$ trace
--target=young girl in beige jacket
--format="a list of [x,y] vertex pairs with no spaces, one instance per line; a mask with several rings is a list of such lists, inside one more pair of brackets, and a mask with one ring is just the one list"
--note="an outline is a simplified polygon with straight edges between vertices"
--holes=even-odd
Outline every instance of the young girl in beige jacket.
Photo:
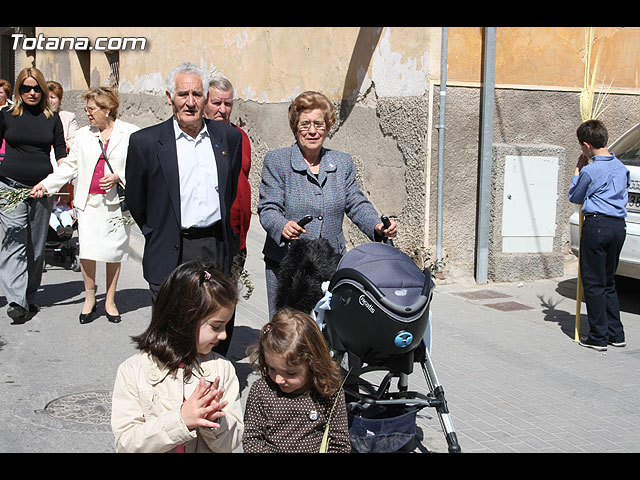
[[225,338],[225,326],[232,317],[237,299],[237,286],[212,266],[197,260],[179,266],[162,284],[155,303],[150,324],[146,331],[133,339],[140,351],[126,360],[119,366],[113,391],[111,424],[115,437],[116,452],[231,452],[240,445],[244,429],[238,379],[233,366],[229,360],[212,351],[213,347]]

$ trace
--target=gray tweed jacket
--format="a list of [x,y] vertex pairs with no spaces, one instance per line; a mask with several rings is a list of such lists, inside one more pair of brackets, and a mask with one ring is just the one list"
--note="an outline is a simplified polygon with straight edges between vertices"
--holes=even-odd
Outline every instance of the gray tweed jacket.
[[284,225],[290,220],[297,221],[306,215],[312,215],[314,220],[305,226],[307,233],[302,238],[314,239],[321,237],[326,238],[339,254],[344,254],[346,250],[346,243],[342,228],[345,213],[373,242],[375,225],[381,222],[379,215],[374,207],[361,190],[356,178],[356,169],[350,154],[328,149],[322,148],[319,172],[317,176],[310,172],[297,143],[292,146],[269,151],[264,158],[259,194],[258,211],[261,224],[267,233],[263,253],[269,259],[279,262],[286,254],[286,245],[281,235]]

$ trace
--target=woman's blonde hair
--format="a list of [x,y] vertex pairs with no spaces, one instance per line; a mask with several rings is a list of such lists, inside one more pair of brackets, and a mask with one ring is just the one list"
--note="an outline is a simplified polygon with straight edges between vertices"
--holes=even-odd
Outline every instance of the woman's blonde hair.
[[49,108],[48,91],[48,87],[43,74],[35,66],[21,70],[16,79],[14,89],[14,103],[11,109],[13,116],[21,116],[24,109],[24,103],[20,92],[20,88],[25,80],[30,77],[35,80],[42,91],[42,95],[39,104],[46,117],[49,118],[55,113]]
[[292,101],[288,109],[288,115],[290,127],[294,135],[297,136],[299,118],[301,113],[307,110],[320,109],[322,110],[327,132],[331,130],[336,120],[334,105],[324,94],[314,91],[307,91],[302,93]]
[[274,315],[271,321],[262,328],[259,341],[248,349],[251,366],[265,377],[269,374],[264,353],[281,355],[289,365],[297,365],[306,364],[310,370],[314,388],[321,396],[330,397],[339,389],[342,383],[339,365],[335,362],[331,356],[325,340],[316,322],[308,314],[289,308],[283,308]]
[[92,99],[98,107],[105,109],[105,108],[110,110],[109,116],[115,120],[117,116],[119,105],[119,95],[117,91],[110,87],[97,87],[89,89],[81,96],[86,100]]

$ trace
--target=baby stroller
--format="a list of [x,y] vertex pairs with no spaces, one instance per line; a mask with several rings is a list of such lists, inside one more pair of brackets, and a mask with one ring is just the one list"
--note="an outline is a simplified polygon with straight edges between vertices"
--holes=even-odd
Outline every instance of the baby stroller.
[[[421,271],[410,257],[388,244],[380,243],[363,244],[349,251],[340,259],[335,268],[334,259],[329,257],[325,263],[336,269],[329,275],[319,267],[318,251],[323,249],[318,244],[305,248],[313,258],[313,262],[305,262],[302,240],[298,240],[281,264],[282,278],[292,278],[292,267],[314,269],[307,275],[317,282],[323,282],[323,296],[314,306],[314,313],[332,354],[340,364],[346,377],[344,387],[350,423],[350,434],[352,445],[357,452],[391,452],[400,450],[413,442],[416,431],[417,412],[425,407],[435,407],[448,444],[448,452],[461,452],[449,414],[443,388],[439,383],[430,356],[430,303],[434,286],[429,270]],[[416,362],[421,365],[429,390],[427,395],[408,389],[408,380]],[[364,375],[379,371],[386,372],[378,386],[365,379]],[[305,300],[288,306],[308,311],[309,300]],[[288,289],[290,297],[305,298],[300,293]],[[392,391],[392,380],[398,376],[398,391]],[[298,279],[294,283],[298,285],[306,283]]]
[[[66,215],[68,219],[63,227],[60,219],[55,219],[56,215],[55,210],[56,205],[54,203],[54,211],[48,228],[45,246],[45,251],[51,252],[64,262],[68,257],[70,264],[69,268],[74,271],[79,272],[80,270],[79,251],[78,238],[73,236],[73,232],[77,229],[78,225],[72,201],[68,200],[63,203],[68,204]],[[73,185],[69,183],[67,196],[72,197],[73,191]]]
[[77,230],[77,218],[73,224],[71,233],[67,229],[59,233],[51,226],[48,227],[45,250],[52,253],[63,262],[69,262],[69,269],[79,273],[80,269],[78,238],[73,236],[73,231]]
[[[461,452],[449,413],[443,387],[439,384],[430,356],[430,305],[434,284],[429,271],[422,272],[410,257],[390,245],[381,243],[370,243],[356,247],[344,255],[326,290],[332,300],[323,302],[322,322],[324,335],[334,355],[349,374],[345,383],[345,392],[351,423],[350,432],[353,446],[360,452],[377,452],[394,451],[411,442],[415,434],[417,412],[424,407],[435,407],[447,441],[449,452]],[[430,392],[426,395],[408,388],[408,380],[415,363],[420,363]],[[377,386],[362,377],[366,374],[375,371],[387,372]],[[392,379],[398,377],[397,391],[392,391]]]

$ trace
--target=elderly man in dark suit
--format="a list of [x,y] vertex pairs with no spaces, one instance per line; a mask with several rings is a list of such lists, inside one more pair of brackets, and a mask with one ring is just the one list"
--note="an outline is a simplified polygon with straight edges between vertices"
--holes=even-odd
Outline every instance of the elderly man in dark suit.
[[[173,269],[188,260],[205,257],[215,261],[221,271],[230,274],[233,254],[233,232],[230,222],[230,208],[235,198],[241,163],[241,135],[238,130],[222,122],[209,121],[203,117],[209,74],[191,63],[182,63],[168,75],[166,95],[173,109],[173,117],[159,124],[142,129],[130,137],[126,169],[126,200],[132,216],[146,238],[142,263],[144,277],[148,281],[154,302],[160,285]],[[230,341],[233,321],[228,323],[227,339],[219,349],[224,355]]]

